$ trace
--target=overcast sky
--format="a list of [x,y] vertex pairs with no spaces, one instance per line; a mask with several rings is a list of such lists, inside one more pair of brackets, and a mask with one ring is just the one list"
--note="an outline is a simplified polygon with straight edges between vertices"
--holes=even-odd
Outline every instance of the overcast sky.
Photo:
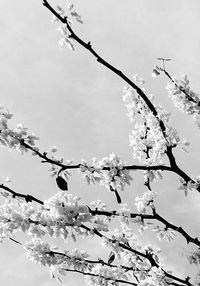
[[[76,51],[72,52],[68,49],[60,50],[58,44],[60,36],[56,25],[51,23],[51,14],[42,4],[42,0],[30,0],[10,1],[2,0],[0,12],[0,103],[15,114],[10,126],[15,127],[17,123],[22,123],[41,138],[38,144],[41,151],[46,151],[50,145],[57,145],[60,155],[67,159],[72,159],[78,164],[83,157],[88,160],[94,157],[100,158],[114,152],[129,164],[134,163],[129,145],[128,138],[131,129],[122,100],[123,81],[102,66],[84,49],[75,44]],[[172,113],[171,124],[177,128],[181,137],[192,141],[188,153],[176,152],[178,163],[190,176],[200,175],[199,134],[192,119],[175,109],[167,95],[165,87],[167,82],[163,76],[155,79],[150,76],[157,57],[168,57],[173,59],[168,66],[170,73],[178,78],[183,74],[188,74],[194,91],[199,91],[200,37],[199,33],[200,17],[199,19],[200,4],[199,0],[170,0],[166,1],[154,0],[100,0],[74,0],[74,4],[84,20],[84,25],[74,24],[74,29],[85,41],[90,41],[99,54],[130,77],[135,73],[144,78],[147,90],[155,95],[156,100]],[[18,153],[1,148],[0,153],[1,164],[0,171],[0,184],[7,176],[12,179],[12,188],[19,192],[32,194],[43,200],[57,192],[56,181],[49,176],[47,165],[40,164],[40,160],[29,154],[22,156]],[[178,189],[179,183],[176,175],[166,175],[163,182],[152,185],[159,194],[157,205],[161,215],[178,225],[182,225],[191,235],[198,236],[200,229],[200,197],[194,192],[187,197]],[[0,285],[14,286],[54,286],[58,283],[50,280],[49,273],[26,259],[23,249],[10,242],[4,242],[0,247]],[[84,203],[97,199],[107,199],[110,209],[117,206],[112,195],[102,188],[86,186],[77,173],[73,172],[69,191],[82,197]],[[186,242],[181,238],[171,244],[163,243],[163,261],[179,275],[187,275],[187,264],[184,255]],[[122,196],[123,201],[128,200],[133,208],[135,196],[145,191],[140,179],[135,172],[133,184]],[[79,241],[78,246],[92,250],[93,255],[99,256],[97,244],[99,240]],[[65,281],[66,286],[74,286],[84,283],[81,276],[68,275]],[[149,241],[148,234],[140,240]],[[56,5],[57,1],[51,0],[52,5]],[[152,243],[158,243],[155,238]]]

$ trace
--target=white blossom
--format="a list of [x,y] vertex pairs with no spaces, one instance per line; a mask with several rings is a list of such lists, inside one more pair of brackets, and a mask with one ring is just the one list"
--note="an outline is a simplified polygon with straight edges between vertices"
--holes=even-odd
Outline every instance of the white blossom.
[[164,240],[169,241],[174,240],[175,236],[176,236],[173,230],[169,229],[167,229],[164,227],[162,227],[158,225],[156,225],[155,227],[154,225],[153,231],[158,234],[156,235],[159,240]]
[[185,112],[187,114],[192,115],[195,121],[195,123],[199,128],[200,126],[200,99],[198,94],[191,90],[189,83],[189,79],[188,79],[187,75],[184,75],[181,80],[176,80],[178,79],[173,78],[173,82],[167,84],[167,89],[169,97],[171,98],[175,106],[181,110],[181,112]]
[[100,160],[96,159],[98,158],[93,158],[93,163],[92,165],[88,165],[85,160],[81,160],[80,168],[79,169],[82,174],[83,172],[83,178],[86,180],[88,184],[93,184],[98,183],[106,187],[108,190],[113,189],[119,191],[123,191],[126,184],[129,185],[132,178],[129,173],[129,171],[124,168],[125,164],[118,156],[113,153],[111,153],[109,157],[105,157]]
[[144,213],[142,214],[146,213],[146,208],[149,207],[154,207],[154,199],[155,199],[157,195],[156,192],[150,191],[149,190],[145,192],[142,196],[142,197],[137,196],[135,199],[135,204],[137,209],[139,213]]

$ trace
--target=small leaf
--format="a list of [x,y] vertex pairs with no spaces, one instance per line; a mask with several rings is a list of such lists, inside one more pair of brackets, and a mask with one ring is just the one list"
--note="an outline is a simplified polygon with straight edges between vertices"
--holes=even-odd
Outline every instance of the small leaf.
[[108,264],[110,264],[114,261],[115,257],[114,251],[113,253],[111,250],[108,260]]
[[167,61],[171,61],[171,59],[169,58],[164,58],[160,57],[156,59],[158,60]]
[[68,190],[68,185],[66,181],[65,181],[63,177],[59,176],[56,178],[57,185],[61,190],[66,191]]

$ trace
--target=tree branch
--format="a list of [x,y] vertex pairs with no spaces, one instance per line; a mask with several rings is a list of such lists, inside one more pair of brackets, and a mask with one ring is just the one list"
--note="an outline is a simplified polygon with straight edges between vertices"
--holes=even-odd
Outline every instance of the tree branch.
[[[177,232],[183,236],[186,239],[187,243],[192,243],[200,247],[200,241],[198,238],[194,238],[189,235],[181,226],[177,226],[171,223],[170,223],[164,218],[157,213],[155,209],[152,209],[153,213],[153,214],[130,213],[130,218],[133,218],[140,217],[142,221],[145,220],[156,220],[164,224],[166,229],[171,229]],[[13,198],[17,197],[24,198],[26,202],[35,202],[41,205],[44,205],[44,202],[30,195],[25,195],[14,191],[8,187],[2,184],[1,183],[0,188],[3,189],[12,194]],[[117,216],[117,217],[122,216],[119,212],[115,211],[111,211],[99,210],[98,209],[92,210],[92,209],[88,207],[89,213],[93,216],[97,215],[102,216],[112,217]]]
[[[91,53],[97,60],[100,63],[117,75],[132,87],[139,95],[144,101],[155,117],[158,120],[161,131],[163,135],[166,140],[167,143],[166,133],[165,135],[166,130],[165,126],[162,120],[159,119],[157,111],[153,104],[151,102],[145,94],[141,88],[140,88],[133,82],[121,71],[110,64],[101,57],[92,47],[91,42],[87,43],[88,42],[85,42],[75,34],[70,25],[68,21],[67,17],[63,17],[59,15],[53,7],[45,0],[43,0],[43,5],[55,16],[64,24],[66,25],[70,33],[70,37]],[[173,170],[172,171],[176,173],[183,178],[186,182],[186,183],[190,181],[195,182],[188,175],[179,168],[175,162],[175,160],[172,152],[172,148],[167,148],[167,149],[166,153],[170,161],[171,167],[173,166]],[[200,187],[196,190],[200,192]]]

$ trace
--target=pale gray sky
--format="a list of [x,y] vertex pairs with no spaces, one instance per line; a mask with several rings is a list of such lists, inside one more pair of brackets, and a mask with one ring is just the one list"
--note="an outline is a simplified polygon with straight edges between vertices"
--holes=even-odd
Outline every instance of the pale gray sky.
[[[57,42],[60,37],[55,24],[50,23],[51,15],[42,5],[42,0],[32,0],[10,1],[2,0],[0,12],[0,78],[1,96],[0,103],[14,113],[12,124],[13,128],[18,123],[22,123],[40,137],[39,146],[43,152],[51,145],[56,145],[61,155],[78,163],[82,158],[89,159],[95,156],[100,158],[114,152],[129,163],[133,163],[128,141],[128,136],[131,129],[122,100],[123,81],[99,64],[82,48],[77,46],[75,53],[67,49],[60,50]],[[157,57],[169,57],[173,59],[169,65],[169,71],[175,76],[179,77],[183,74],[188,74],[194,90],[199,91],[200,34],[198,30],[200,22],[199,16],[200,4],[199,0],[170,0],[166,1],[154,0],[109,0],[87,0],[83,1],[75,0],[74,3],[84,20],[84,25],[75,24],[74,29],[84,40],[91,41],[98,53],[129,76],[138,73],[146,82],[146,87],[150,93],[155,94],[156,100],[172,113],[172,123],[178,130],[181,137],[188,139],[192,142],[188,155],[177,150],[177,157],[181,167],[192,176],[200,175],[199,142],[199,133],[192,120],[174,108],[165,90],[166,79],[162,77],[154,79],[150,76]],[[38,158],[28,155],[22,156],[15,152],[9,152],[1,147],[0,152],[1,164],[0,183],[8,176],[13,180],[12,187],[19,192],[32,194],[43,200],[57,192],[55,181],[49,176],[48,167],[41,164]],[[159,192],[158,211],[170,221],[183,226],[192,234],[199,235],[200,225],[199,194],[192,193],[186,198],[178,188],[178,178],[174,175],[166,175],[163,182],[158,183],[154,188]],[[35,285],[42,286],[53,286],[58,284],[49,278],[48,270],[44,270],[26,259],[23,249],[6,241],[0,248],[0,285],[15,286]],[[116,207],[113,197],[102,188],[94,187],[88,188],[75,172],[70,184],[70,192],[83,198],[83,202],[87,203],[96,198],[107,199],[111,208]],[[168,265],[175,269],[175,274],[186,275],[187,264],[182,254],[187,244],[181,239],[171,244],[163,243],[164,253],[169,253],[165,260]],[[134,197],[145,190],[140,179],[134,178],[133,186],[122,195],[123,200],[134,202]],[[82,276],[68,275],[65,281],[66,285],[73,286],[82,284]],[[88,249],[95,249],[96,241],[86,243]],[[78,244],[83,247],[81,240]],[[153,243],[158,243],[154,238]],[[56,0],[52,4],[58,4]],[[138,177],[136,172],[133,176]]]

